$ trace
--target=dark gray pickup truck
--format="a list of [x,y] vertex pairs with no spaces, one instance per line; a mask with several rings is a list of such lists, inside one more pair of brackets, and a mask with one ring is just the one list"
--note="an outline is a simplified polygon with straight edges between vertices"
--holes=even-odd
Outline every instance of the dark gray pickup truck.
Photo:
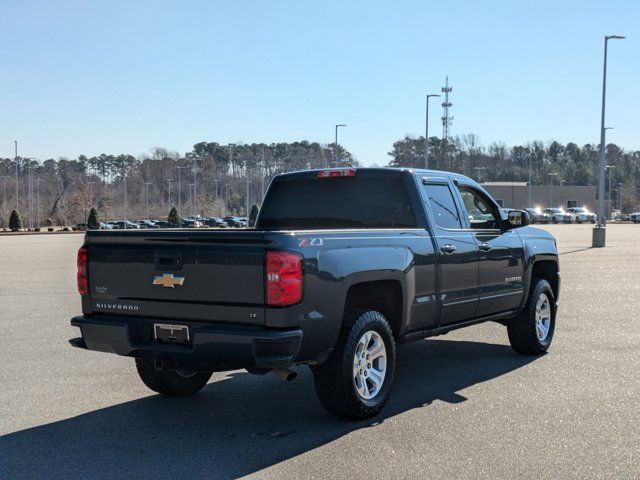
[[505,214],[483,188],[467,177],[440,171],[360,168],[306,171],[277,176],[271,184],[254,228],[242,230],[89,231],[78,253],[78,282],[83,314],[70,320],[83,336],[69,340],[76,347],[134,357],[141,380],[154,391],[172,395],[194,394],[208,382],[212,372],[243,368],[256,375],[271,372],[286,380],[295,377],[294,365],[310,365],[320,403],[333,414],[356,419],[370,418],[380,412],[390,393],[396,365],[396,344],[422,339],[481,322],[492,321],[506,325],[511,346],[521,354],[541,354],[547,351],[553,336],[560,282],[556,242],[548,232],[530,227],[528,213],[516,209]]

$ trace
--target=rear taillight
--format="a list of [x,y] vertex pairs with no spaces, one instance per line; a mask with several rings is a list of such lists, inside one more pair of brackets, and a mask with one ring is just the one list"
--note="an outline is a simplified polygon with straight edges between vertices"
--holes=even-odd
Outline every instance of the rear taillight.
[[77,256],[77,284],[78,292],[82,295],[89,295],[87,261],[88,263],[88,251],[85,247],[81,247],[78,251]]
[[354,169],[336,169],[332,170],[322,170],[317,173],[317,178],[322,178],[343,177],[348,177],[355,176],[356,170]]
[[268,306],[288,306],[298,303],[302,297],[302,256],[296,253],[277,251],[269,251],[266,255],[266,280],[267,302]]

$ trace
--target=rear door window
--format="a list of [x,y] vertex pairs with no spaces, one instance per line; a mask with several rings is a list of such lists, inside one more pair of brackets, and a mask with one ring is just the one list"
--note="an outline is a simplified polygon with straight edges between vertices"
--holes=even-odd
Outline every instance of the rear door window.
[[426,184],[425,190],[429,199],[429,204],[437,225],[442,228],[454,229],[458,229],[462,228],[462,220],[454,199],[452,192],[447,184]]

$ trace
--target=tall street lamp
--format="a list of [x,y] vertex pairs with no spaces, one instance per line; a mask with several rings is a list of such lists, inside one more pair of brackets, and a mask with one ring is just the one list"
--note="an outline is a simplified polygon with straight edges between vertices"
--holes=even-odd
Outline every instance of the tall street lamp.
[[338,147],[338,128],[341,127],[345,127],[348,125],[344,124],[339,124],[335,125],[335,136],[334,153],[334,157],[335,167],[337,167],[339,162]]
[[175,180],[173,179],[166,179],[166,180],[168,183],[168,204],[170,210],[172,208],[171,201],[171,182]]
[[529,158],[528,166],[529,168],[529,172],[528,191],[528,205],[530,209],[532,206],[532,156],[530,152],[528,156]]
[[252,182],[247,175],[246,182],[246,217],[249,218],[250,210],[250,183],[252,183]]
[[182,228],[182,223],[181,218],[182,220],[181,195],[181,170],[186,167],[182,166],[177,166],[175,167],[178,171],[178,207],[179,225],[180,223],[179,228]]
[[605,36],[604,49],[603,79],[602,96],[601,121],[600,157],[599,170],[598,195],[598,222],[593,231],[592,242],[592,247],[604,247],[606,243],[606,237],[605,206],[604,198],[605,190],[605,114],[606,92],[607,51],[608,43],[609,39],[623,39],[627,37],[619,35],[612,35],[610,36]]
[[428,149],[429,141],[428,131],[429,119],[429,99],[432,97],[440,97],[440,94],[426,94],[426,103],[425,126],[425,145],[424,164],[424,168],[427,169],[429,168],[429,153]]
[[0,178],[2,178],[3,182],[3,227],[5,227],[6,221],[7,212],[6,203],[6,182],[7,176],[1,176]]
[[611,219],[612,208],[611,199],[611,191],[612,173],[611,169],[615,168],[617,166],[611,165],[605,165],[605,170],[609,170],[608,189],[608,214],[607,216],[610,221]]
[[18,212],[19,208],[19,175],[18,152],[18,146],[17,148],[18,142],[14,140],[15,152],[14,159],[16,164],[15,168],[15,183],[16,197],[15,202],[16,200],[16,212]]
[[547,173],[550,179],[550,201],[549,208],[553,208],[553,178],[559,174],[557,173]]
[[146,187],[146,219],[149,220],[149,185],[151,185],[151,183],[149,182],[145,182],[144,184]]

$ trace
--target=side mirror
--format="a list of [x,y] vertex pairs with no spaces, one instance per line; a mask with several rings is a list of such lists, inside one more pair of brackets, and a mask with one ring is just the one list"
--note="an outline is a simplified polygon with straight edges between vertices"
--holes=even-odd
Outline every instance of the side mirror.
[[508,218],[506,222],[508,228],[516,228],[525,226],[530,225],[530,217],[527,211],[521,210],[510,210],[508,213]]

